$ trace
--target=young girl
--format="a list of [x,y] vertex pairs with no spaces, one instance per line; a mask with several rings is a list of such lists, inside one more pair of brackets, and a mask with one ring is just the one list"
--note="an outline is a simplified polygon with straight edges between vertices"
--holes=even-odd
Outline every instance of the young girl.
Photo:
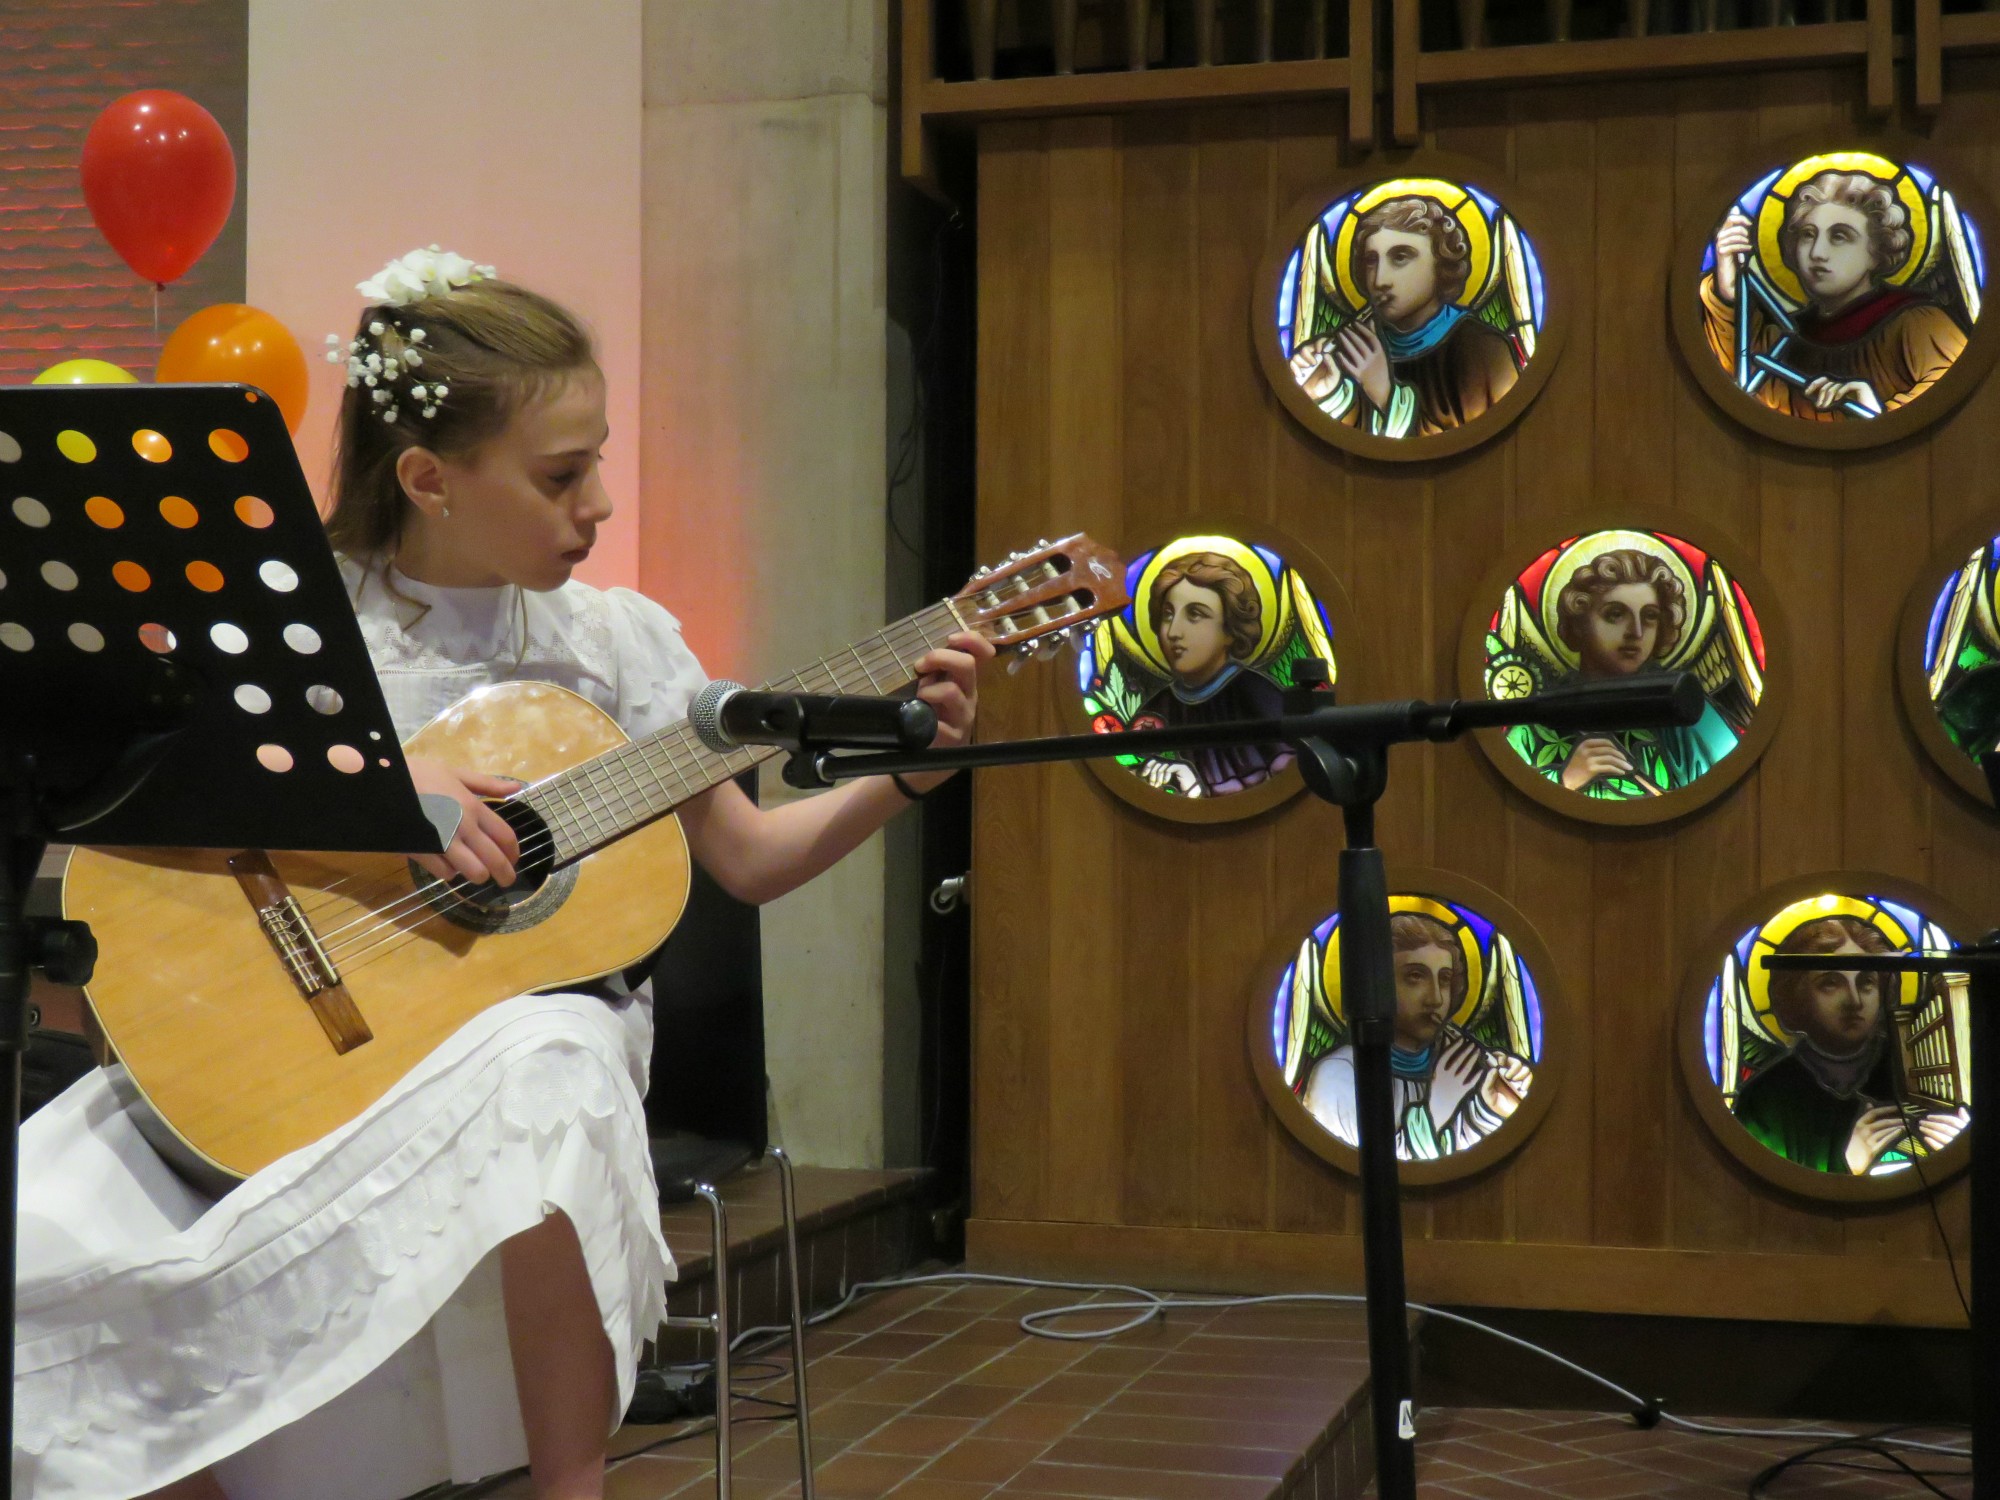
[[[31,1119],[23,1130],[14,1475],[19,1493],[42,1500],[120,1500],[150,1493],[176,1500],[391,1500],[448,1479],[469,1480],[526,1462],[542,1500],[598,1500],[608,1437],[632,1392],[637,1350],[659,1325],[669,1274],[641,1109],[652,1024],[644,996],[522,995],[472,1020],[361,1117],[210,1201],[182,1182],[145,1146],[106,1073],[91,1075]],[[350,345],[330,530],[397,729],[406,737],[473,689],[510,678],[539,678],[578,691],[637,738],[678,720],[704,677],[671,614],[638,594],[571,581],[612,508],[596,469],[606,434],[604,385],[587,332],[564,309],[459,258],[416,252],[361,288],[371,302]],[[761,812],[727,781],[678,810],[692,853],[734,896],[766,902],[824,871],[909,802],[887,779],[869,779]],[[514,791],[511,781],[413,758],[416,784],[459,800],[465,820],[433,873],[510,882],[519,851],[509,826],[481,800]],[[974,720],[974,670],[993,648],[970,634],[919,660],[920,695],[938,711],[940,744],[962,742]]]

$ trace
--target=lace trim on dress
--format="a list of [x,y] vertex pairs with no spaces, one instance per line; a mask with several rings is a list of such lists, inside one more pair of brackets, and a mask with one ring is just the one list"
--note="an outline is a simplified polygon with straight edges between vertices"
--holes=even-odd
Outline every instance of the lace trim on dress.
[[[195,1268],[208,1259],[193,1245],[103,1277],[90,1273],[41,1288],[24,1288],[15,1400],[17,1481],[26,1456],[89,1441],[91,1470],[146,1475],[146,1438],[164,1427],[207,1426],[234,1451],[329,1399],[416,1333],[503,1235],[474,1237],[465,1223],[520,1215],[526,1193],[531,1221],[551,1206],[610,1215],[619,1253],[589,1267],[607,1329],[627,1328],[632,1337],[613,1341],[622,1395],[629,1395],[637,1345],[659,1325],[671,1263],[660,1235],[642,1107],[611,1041],[584,1022],[553,1039],[546,1029],[472,1051],[473,1076],[414,1134],[394,1107],[378,1109],[337,1152],[370,1143],[369,1123],[404,1133],[399,1147],[356,1176],[289,1231],[177,1286],[161,1287],[161,1271],[180,1258]],[[402,1265],[429,1255],[462,1261],[453,1274],[409,1279],[436,1290],[434,1307],[411,1300],[387,1316],[369,1301]],[[612,1175],[610,1203],[553,1204],[547,1194],[578,1173],[583,1162]],[[94,1321],[34,1337],[35,1322],[59,1324],[87,1279]],[[331,1390],[310,1390],[311,1376],[337,1362],[353,1373]],[[221,1457],[196,1440],[188,1445],[189,1472]],[[146,1295],[137,1303],[116,1295],[118,1279]],[[357,1368],[353,1353],[363,1340],[377,1354]],[[139,1347],[158,1351],[143,1369],[132,1357]],[[518,1158],[501,1174],[492,1170],[503,1155]],[[241,1392],[234,1387],[249,1374],[261,1377]],[[178,1239],[200,1237],[200,1223]]]

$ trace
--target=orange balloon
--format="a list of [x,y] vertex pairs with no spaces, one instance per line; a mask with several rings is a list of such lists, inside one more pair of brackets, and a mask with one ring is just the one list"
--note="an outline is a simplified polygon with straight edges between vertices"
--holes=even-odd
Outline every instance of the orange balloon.
[[289,431],[297,433],[308,398],[308,370],[304,354],[290,332],[272,315],[245,304],[217,304],[194,313],[173,332],[163,348],[156,374],[160,383],[238,382],[258,387],[277,402]]

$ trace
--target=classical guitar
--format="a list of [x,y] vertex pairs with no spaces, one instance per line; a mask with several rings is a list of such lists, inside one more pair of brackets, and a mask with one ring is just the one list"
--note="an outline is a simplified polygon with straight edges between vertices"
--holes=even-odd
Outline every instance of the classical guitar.
[[[777,752],[706,750],[685,720],[636,743],[585,699],[547,684],[512,682],[472,694],[411,738],[408,752],[521,779],[526,789],[494,804],[521,837],[521,873],[508,891],[437,880],[400,855],[77,849],[64,873],[63,910],[91,924],[102,950],[87,997],[136,1095],[148,1136],[194,1179],[215,1185],[248,1175],[356,1117],[474,1014],[520,993],[568,988],[634,964],[665,940],[684,906],[690,859],[673,808]],[[925,609],[771,687],[790,691],[889,694],[909,687],[915,660],[959,630],[977,630],[1001,648],[1048,651],[1070,627],[1125,606],[1124,568],[1115,556],[1080,534],[983,570],[954,597]]]

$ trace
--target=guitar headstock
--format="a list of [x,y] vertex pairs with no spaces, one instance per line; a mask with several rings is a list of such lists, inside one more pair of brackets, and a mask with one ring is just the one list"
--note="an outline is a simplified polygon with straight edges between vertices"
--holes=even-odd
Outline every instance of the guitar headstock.
[[952,599],[957,613],[967,626],[980,632],[999,649],[1020,648],[1041,656],[1055,651],[1073,628],[1126,607],[1129,601],[1122,560],[1113,552],[1081,533],[1055,542],[1041,541],[1033,549],[1015,553],[999,567],[981,568]]

